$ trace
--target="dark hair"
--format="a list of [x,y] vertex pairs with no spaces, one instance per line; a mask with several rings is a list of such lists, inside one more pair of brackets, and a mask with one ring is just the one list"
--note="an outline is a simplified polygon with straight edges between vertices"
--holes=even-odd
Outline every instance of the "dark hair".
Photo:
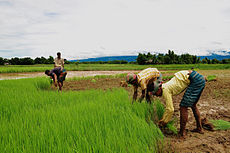
[[50,70],[46,70],[45,73],[47,76],[49,74]]
[[57,55],[61,55],[61,53],[59,52],[57,52]]

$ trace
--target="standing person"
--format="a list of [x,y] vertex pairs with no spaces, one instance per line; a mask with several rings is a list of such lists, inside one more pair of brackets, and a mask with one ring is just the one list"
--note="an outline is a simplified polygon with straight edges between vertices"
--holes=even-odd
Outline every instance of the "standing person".
[[197,132],[203,134],[203,129],[201,123],[200,113],[197,107],[197,103],[205,86],[205,78],[201,75],[195,71],[190,70],[188,71],[180,71],[174,74],[174,76],[169,82],[162,84],[158,90],[155,94],[157,96],[161,96],[165,99],[166,105],[166,110],[163,115],[162,119],[159,121],[159,125],[162,126],[166,125],[171,119],[174,112],[173,102],[172,100],[172,96],[177,95],[184,91],[186,88],[186,90],[182,99],[180,103],[180,129],[179,134],[181,137],[185,137],[186,133],[186,124],[188,120],[188,107],[191,107],[192,110],[196,121],[196,124],[197,128],[191,131],[193,132]]
[[61,71],[61,67],[57,67],[51,70],[46,70],[45,73],[46,75],[51,77],[53,80],[55,86],[57,87],[57,85],[59,86],[59,90],[62,91],[63,81],[64,81],[67,74],[67,72],[62,70]]
[[65,59],[61,58],[61,53],[59,52],[58,51],[57,56],[54,60],[54,64],[55,62],[54,67],[54,68],[59,67],[61,67],[61,69],[64,69],[64,60]]
[[141,87],[142,93],[142,94],[139,100],[141,102],[144,98],[146,94],[146,98],[147,102],[151,103],[149,92],[151,91],[155,92],[159,89],[158,88],[162,82],[162,76],[160,72],[155,68],[148,68],[143,70],[139,73],[137,75],[133,73],[129,73],[126,77],[126,82],[129,84],[133,85],[134,89],[133,100],[132,102],[136,100],[137,98],[138,87]]

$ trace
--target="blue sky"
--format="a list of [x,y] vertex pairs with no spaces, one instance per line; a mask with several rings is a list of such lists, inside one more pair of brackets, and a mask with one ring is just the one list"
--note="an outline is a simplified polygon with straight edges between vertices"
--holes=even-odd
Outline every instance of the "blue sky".
[[168,49],[173,50],[178,54],[187,53],[198,55],[206,55],[211,51],[217,52],[223,50],[230,51],[230,0],[0,0],[0,57],[8,58],[15,57],[25,57],[56,56],[56,51],[61,51],[64,58],[71,59],[78,59],[105,56],[136,55],[140,52],[159,52],[166,53]]

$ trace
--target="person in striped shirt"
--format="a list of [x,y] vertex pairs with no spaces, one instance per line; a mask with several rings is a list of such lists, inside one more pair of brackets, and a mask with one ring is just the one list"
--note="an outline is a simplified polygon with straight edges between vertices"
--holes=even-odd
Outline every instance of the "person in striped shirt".
[[153,92],[153,93],[157,91],[161,83],[162,85],[162,76],[160,72],[155,68],[148,68],[143,70],[139,73],[137,75],[133,73],[129,73],[126,77],[126,82],[129,84],[133,85],[134,89],[133,100],[133,102],[136,101],[137,97],[138,87],[141,87],[142,93],[142,94],[139,100],[141,102],[146,96],[146,101],[150,103],[151,103],[149,92]]
[[180,71],[174,74],[174,76],[171,80],[166,83],[162,84],[159,88],[157,92],[155,92],[156,97],[157,96],[162,96],[165,100],[166,104],[166,108],[162,118],[159,122],[159,125],[162,126],[166,125],[171,119],[174,112],[173,102],[172,100],[172,96],[177,95],[181,93],[186,89],[186,90],[180,103],[180,129],[179,134],[181,137],[185,137],[186,133],[186,124],[188,120],[188,107],[191,107],[196,121],[197,128],[191,131],[193,132],[197,132],[203,134],[203,129],[201,123],[200,113],[197,107],[197,103],[205,86],[205,78],[201,75],[195,71],[189,70],[186,71]]

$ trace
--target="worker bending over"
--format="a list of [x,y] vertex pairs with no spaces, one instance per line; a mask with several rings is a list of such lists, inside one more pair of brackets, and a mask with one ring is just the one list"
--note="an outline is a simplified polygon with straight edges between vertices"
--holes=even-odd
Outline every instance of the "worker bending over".
[[195,71],[190,70],[188,71],[180,71],[174,74],[174,76],[171,80],[166,83],[162,84],[156,93],[153,93],[157,96],[161,96],[165,99],[166,105],[166,110],[163,115],[162,119],[160,120],[159,125],[162,126],[166,125],[171,119],[174,112],[173,102],[172,100],[172,96],[177,95],[184,91],[186,88],[186,90],[182,99],[180,103],[180,128],[179,135],[183,137],[185,137],[186,133],[185,128],[186,128],[186,124],[188,120],[188,107],[191,107],[196,121],[197,128],[191,131],[193,132],[197,132],[203,134],[203,129],[201,123],[200,113],[197,107],[197,103],[205,86],[205,78],[201,75]]
[[150,91],[154,93],[155,92],[159,89],[158,88],[162,82],[162,76],[160,72],[155,68],[148,68],[143,70],[139,73],[137,75],[133,73],[129,73],[126,77],[126,82],[129,84],[133,85],[134,89],[133,100],[134,102],[137,98],[138,87],[141,87],[142,93],[142,94],[139,100],[141,102],[144,98],[146,94],[146,101],[150,103],[151,103],[150,97],[149,93]]
[[45,73],[46,75],[53,79],[55,87],[57,87],[57,83],[59,87],[60,92],[61,90],[62,92],[63,81],[64,81],[67,74],[67,73],[64,68],[63,71],[61,67],[57,67],[51,70],[46,70]]

